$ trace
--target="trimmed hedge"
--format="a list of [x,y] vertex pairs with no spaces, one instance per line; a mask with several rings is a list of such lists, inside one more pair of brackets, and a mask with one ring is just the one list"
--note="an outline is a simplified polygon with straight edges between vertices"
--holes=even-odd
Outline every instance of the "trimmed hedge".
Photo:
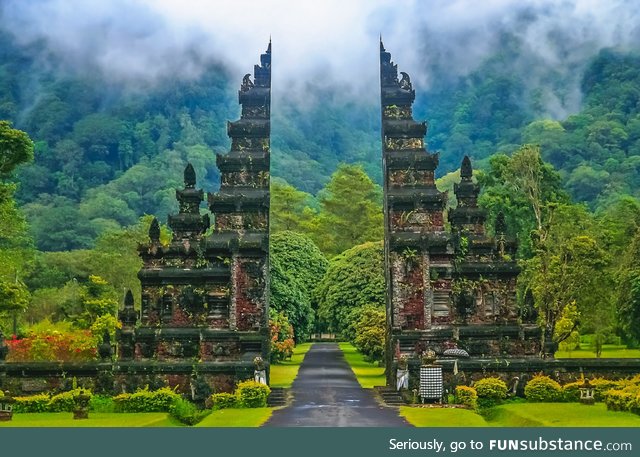
[[236,391],[239,406],[247,408],[258,408],[267,406],[267,399],[271,391],[270,387],[252,380],[249,380],[238,383]]
[[90,391],[80,388],[60,393],[50,397],[48,394],[39,394],[31,396],[21,397],[15,397],[15,402],[13,406],[13,411],[17,413],[61,412],[72,412],[75,407],[75,400],[76,396],[82,393],[91,395]]
[[526,385],[524,391],[526,399],[532,402],[554,402],[562,400],[562,389],[559,383],[547,376],[541,375],[537,375],[530,380]]
[[22,397],[14,397],[15,402],[13,405],[13,411],[16,413],[31,413],[48,412],[48,406],[50,399],[49,395],[45,394],[39,394],[30,396]]
[[217,410],[221,409],[234,408],[238,406],[238,399],[235,394],[227,393],[218,393],[211,395],[210,400],[212,409]]
[[494,377],[489,377],[478,380],[473,386],[477,392],[478,398],[478,405],[483,408],[491,407],[500,403],[507,397],[507,385],[500,378]]
[[169,412],[171,405],[183,397],[168,387],[164,387],[155,391],[150,391],[146,388],[131,394],[127,393],[119,394],[113,398],[116,412]]
[[472,387],[466,386],[460,385],[462,386],[456,386],[454,396],[456,405],[457,404],[468,406],[474,409],[477,408],[478,402],[478,395],[476,389]]

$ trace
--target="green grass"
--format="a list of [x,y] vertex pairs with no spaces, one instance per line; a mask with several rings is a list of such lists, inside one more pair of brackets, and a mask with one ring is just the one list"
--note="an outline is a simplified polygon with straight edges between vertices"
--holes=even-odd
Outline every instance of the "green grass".
[[363,355],[357,352],[356,348],[349,343],[343,342],[338,344],[343,353],[346,360],[349,364],[362,388],[371,388],[375,386],[382,386],[386,384],[384,373],[384,366],[380,367],[377,364],[368,362],[364,359]]
[[213,412],[194,427],[258,427],[268,420],[273,411],[273,408],[248,408],[246,409],[224,409]]
[[290,388],[298,373],[299,368],[306,354],[313,343],[304,343],[302,344],[298,344],[294,349],[294,353],[291,359],[271,366],[270,371],[270,385],[273,387],[277,387]]
[[608,411],[602,402],[591,406],[578,403],[518,403],[501,405],[494,408],[488,417],[488,422],[492,425],[500,426],[557,427],[640,427],[640,416],[632,413]]
[[520,402],[504,404],[493,408],[486,412],[484,417],[470,410],[447,408],[419,408],[407,406],[400,408],[400,415],[406,418],[408,422],[419,427],[455,426],[466,427],[491,426],[500,427],[640,427],[640,416],[632,413],[608,411],[604,404],[599,403],[591,406],[578,403],[527,403]]
[[0,422],[0,427],[164,427],[183,426],[179,422],[173,419],[166,413],[100,413],[90,412],[89,419],[83,420],[73,420],[72,413],[66,412],[61,413],[15,413],[12,420],[8,422]]
[[[623,345],[603,345],[603,348],[601,358],[640,358],[640,349],[628,349]],[[555,355],[556,358],[595,358],[595,352],[589,348],[590,349],[580,349],[569,351],[557,351]]]
[[424,408],[405,406],[401,406],[399,410],[401,416],[405,417],[408,422],[417,427],[484,427],[489,425],[482,416],[472,411],[458,408]]

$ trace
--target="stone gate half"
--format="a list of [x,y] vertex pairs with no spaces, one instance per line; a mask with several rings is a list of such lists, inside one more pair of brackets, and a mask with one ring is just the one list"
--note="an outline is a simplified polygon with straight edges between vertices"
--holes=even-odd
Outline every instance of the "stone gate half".
[[495,236],[489,236],[485,229],[486,213],[476,205],[480,188],[472,179],[473,172],[469,158],[465,156],[460,170],[461,180],[454,190],[458,205],[446,214],[447,194],[436,189],[434,175],[439,159],[438,154],[429,152],[424,142],[428,124],[413,120],[412,106],[416,95],[409,74],[399,71],[381,42],[380,47],[380,67],[384,196],[386,301],[387,313],[387,382],[393,386],[397,362],[403,355],[411,361],[410,366],[416,371],[421,353],[428,349],[434,350],[439,357],[467,352],[472,358],[505,358],[540,357],[540,330],[531,309],[519,309],[516,305],[516,281],[519,270],[514,258],[517,243],[507,237],[504,218],[499,216],[494,227]]

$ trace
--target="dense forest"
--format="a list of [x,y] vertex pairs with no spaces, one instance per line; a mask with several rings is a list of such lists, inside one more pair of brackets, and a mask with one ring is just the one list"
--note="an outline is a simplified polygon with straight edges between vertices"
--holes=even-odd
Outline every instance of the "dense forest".
[[[236,82],[224,66],[212,62],[198,79],[162,79],[145,88],[107,81],[98,74],[77,73],[50,58],[43,60],[37,45],[23,45],[0,29],[0,119],[6,132],[25,131],[34,143],[32,151],[1,166],[0,219],[0,305],[4,311],[18,310],[21,330],[46,318],[100,331],[117,325],[113,316],[126,289],[138,290],[136,242],[144,240],[152,214],[162,221],[176,209],[175,193],[187,161],[195,165],[200,187],[213,192],[220,183],[214,153],[227,151],[226,121],[237,118]],[[534,300],[539,310],[546,310],[559,340],[574,342],[579,332],[596,334],[603,340],[619,334],[631,343],[640,341],[640,234],[640,54],[607,48],[586,60],[579,69],[580,107],[574,112],[551,118],[544,85],[531,86],[519,58],[521,44],[515,36],[505,36],[497,52],[468,74],[449,78],[444,72],[434,85],[418,90],[417,115],[430,121],[429,148],[440,152],[439,187],[449,190],[457,178],[455,171],[465,153],[473,159],[483,191],[480,202],[493,220],[499,211],[505,212],[510,234],[519,238],[522,267],[520,300]],[[381,173],[378,108],[342,95],[332,86],[318,90],[307,104],[294,99],[273,113],[272,161],[273,307],[288,318],[299,341],[318,328],[342,331],[356,339],[348,322],[379,322],[384,289],[379,241],[382,237]],[[569,97],[575,82],[546,68],[547,90]],[[3,329],[8,332],[14,312],[4,314]],[[370,275],[353,274],[353,268],[370,271]],[[345,293],[355,301],[345,309]]]

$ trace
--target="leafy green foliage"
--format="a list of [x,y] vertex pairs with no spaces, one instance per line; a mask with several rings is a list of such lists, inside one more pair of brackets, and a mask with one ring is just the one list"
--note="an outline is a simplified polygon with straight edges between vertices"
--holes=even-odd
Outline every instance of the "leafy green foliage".
[[384,308],[369,306],[366,305],[358,310],[357,316],[357,320],[352,327],[353,331],[348,333],[355,333],[353,341],[354,346],[370,361],[383,361],[385,352],[386,330],[386,314]]
[[14,397],[15,401],[13,408],[14,412],[21,413],[65,412],[72,412],[76,405],[76,398],[80,395],[87,395],[92,399],[92,394],[89,390],[81,388],[77,388],[69,391],[62,392],[52,396],[45,394],[40,394],[22,397]]
[[361,166],[351,165],[341,165],[318,197],[320,209],[318,217],[318,224],[317,233],[312,237],[321,250],[329,256],[338,254],[356,245],[366,242],[381,240],[383,235],[382,193],[380,187],[372,182]]
[[284,313],[293,327],[295,342],[302,342],[306,340],[313,329],[315,317],[315,306],[313,292],[316,286],[321,280],[327,268],[328,262],[322,253],[310,238],[298,233],[287,231],[272,234],[270,242],[270,306],[273,310]]
[[168,386],[154,391],[151,391],[146,388],[135,392],[131,394],[127,393],[119,394],[113,398],[116,408],[116,412],[169,412],[171,406],[182,397]]
[[534,377],[526,384],[524,392],[528,401],[537,402],[553,402],[561,400],[562,396],[562,389],[559,383],[547,376],[542,375],[538,375]]
[[270,387],[252,380],[239,382],[236,389],[236,393],[238,400],[238,406],[246,408],[257,408],[266,407],[267,403],[267,399],[271,391]]
[[231,393],[222,392],[220,393],[216,393],[211,395],[210,400],[211,406],[212,404],[212,409],[216,410],[237,407],[238,399],[236,395]]
[[478,394],[475,388],[468,386],[461,385],[456,387],[454,393],[455,403],[458,404],[467,406],[473,409],[477,409]]
[[617,304],[617,319],[627,338],[635,343],[640,343],[640,230],[635,235],[627,251],[623,257],[623,261],[620,268],[620,282],[616,298]]
[[335,332],[347,332],[351,323],[355,320],[358,309],[368,305],[384,308],[385,298],[385,282],[383,272],[383,247],[381,242],[370,242],[354,247],[331,259],[326,273],[316,290],[316,294],[318,302],[318,314],[320,321],[320,325]]
[[170,415],[185,425],[193,426],[201,421],[211,413],[211,410],[199,410],[194,404],[187,400],[182,398],[178,398],[170,405],[169,410]]
[[285,314],[281,312],[279,313],[272,309],[271,308],[269,322],[271,339],[270,354],[271,363],[277,363],[286,359],[290,359],[293,354],[293,350],[295,345],[293,337],[294,337],[294,332],[293,328]]
[[13,171],[16,166],[33,160],[33,143],[27,134],[21,130],[13,129],[10,122],[4,120],[0,120],[0,176],[7,175]]
[[474,387],[476,390],[478,397],[478,406],[485,408],[494,406],[502,402],[506,398],[507,392],[507,387],[504,381],[496,377],[486,377],[488,378],[483,378],[474,383]]

